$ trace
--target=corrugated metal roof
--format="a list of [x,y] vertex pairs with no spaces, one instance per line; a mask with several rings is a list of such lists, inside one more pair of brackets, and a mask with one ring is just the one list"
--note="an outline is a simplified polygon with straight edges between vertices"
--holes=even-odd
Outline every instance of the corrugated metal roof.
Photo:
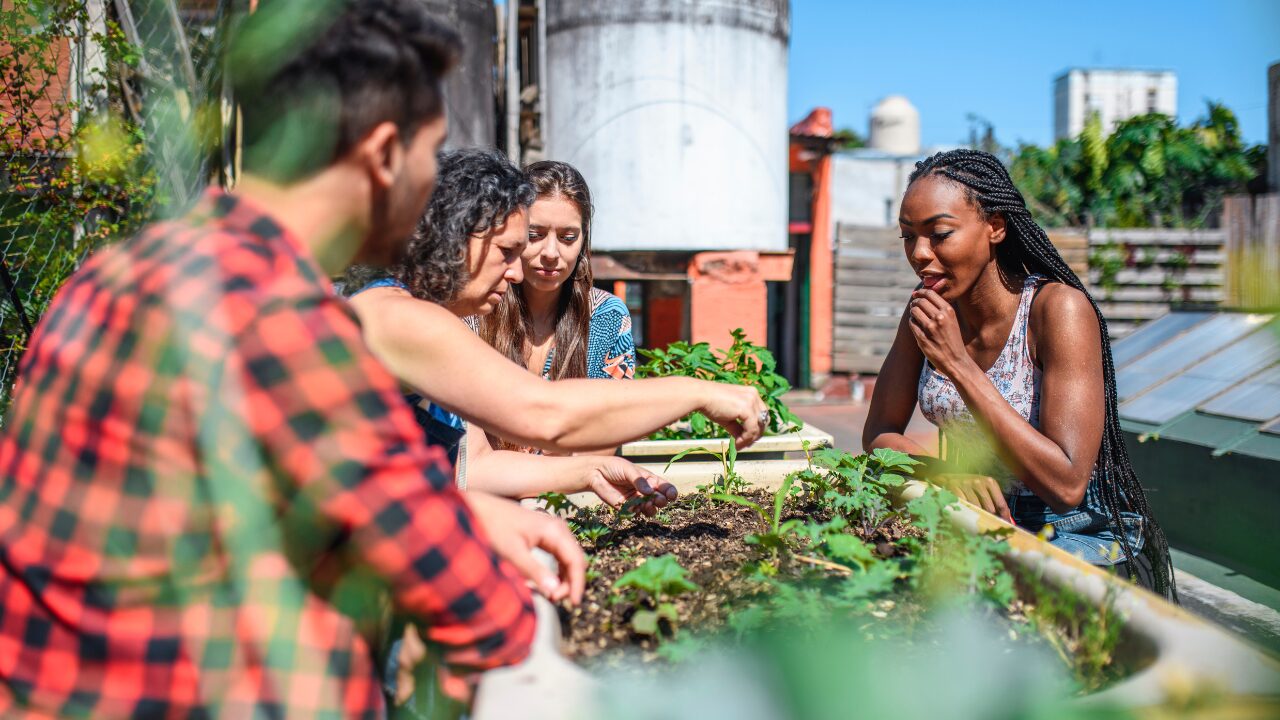
[[1214,448],[1216,453],[1239,453],[1280,460],[1280,315],[1258,313],[1175,312],[1145,325],[1113,346],[1122,425],[1130,431],[1192,442]]

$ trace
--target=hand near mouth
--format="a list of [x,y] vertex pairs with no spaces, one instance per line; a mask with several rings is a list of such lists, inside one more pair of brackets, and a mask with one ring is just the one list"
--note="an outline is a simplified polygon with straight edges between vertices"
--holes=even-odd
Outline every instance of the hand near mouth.
[[913,292],[910,304],[910,326],[920,350],[935,368],[954,380],[959,370],[974,362],[966,352],[954,308],[932,289],[922,288]]

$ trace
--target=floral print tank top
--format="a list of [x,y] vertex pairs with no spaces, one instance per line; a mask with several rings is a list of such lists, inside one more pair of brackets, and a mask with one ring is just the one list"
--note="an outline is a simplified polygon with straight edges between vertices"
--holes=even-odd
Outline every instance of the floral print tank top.
[[[957,389],[950,379],[934,369],[926,358],[918,382],[918,402],[923,415],[943,432],[945,459],[965,472],[988,475],[1000,481],[1007,494],[1032,495],[996,455],[988,438],[978,426]],[[1041,385],[1041,372],[1032,360],[1028,340],[1028,331],[1030,308],[1037,289],[1047,278],[1033,274],[1026,278],[1015,318],[1007,340],[995,362],[985,373],[1001,395],[1034,427],[1038,428]]]

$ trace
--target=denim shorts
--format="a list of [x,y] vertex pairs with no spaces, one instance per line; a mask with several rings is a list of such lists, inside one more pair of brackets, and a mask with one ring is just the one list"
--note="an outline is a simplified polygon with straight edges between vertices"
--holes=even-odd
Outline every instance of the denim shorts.
[[[1065,513],[1056,513],[1042,500],[1034,495],[1010,494],[1005,497],[1016,524],[1034,534],[1041,534],[1047,524],[1053,532],[1043,532],[1047,540],[1053,545],[1095,566],[1112,566],[1129,560],[1111,516],[1100,508],[1089,507],[1087,503]],[[1145,518],[1134,512],[1121,512],[1121,527],[1134,553],[1140,552],[1143,546]]]

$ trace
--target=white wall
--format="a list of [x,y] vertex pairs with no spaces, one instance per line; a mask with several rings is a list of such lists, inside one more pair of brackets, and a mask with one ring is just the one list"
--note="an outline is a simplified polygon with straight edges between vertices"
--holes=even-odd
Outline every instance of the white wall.
[[775,251],[787,249],[788,173],[786,106],[788,17],[786,1],[758,0],[690,4],[637,0],[564,0],[548,4],[548,158],[572,163],[585,175],[597,204],[592,246],[602,250],[750,249]]
[[896,226],[902,197],[909,177],[919,157],[870,157],[847,153],[840,153],[834,156],[832,186],[832,221],[837,224],[877,227]]

